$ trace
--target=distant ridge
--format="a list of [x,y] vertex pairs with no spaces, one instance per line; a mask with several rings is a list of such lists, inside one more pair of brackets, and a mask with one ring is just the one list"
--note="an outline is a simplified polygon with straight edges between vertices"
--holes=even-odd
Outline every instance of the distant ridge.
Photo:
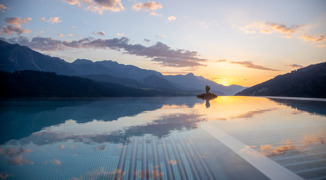
[[141,97],[164,96],[181,96],[192,95],[181,92],[173,92],[148,89],[144,89],[128,87],[118,84],[103,82],[97,82],[84,78],[72,76],[58,75],[52,72],[45,72],[27,70],[23,71],[17,71],[13,73],[5,72],[0,72],[0,81],[1,85],[0,94],[0,98],[55,98],[59,97],[61,98],[84,97]]
[[262,83],[246,89],[236,94],[236,95],[247,96],[276,96],[299,97],[309,97],[322,98],[326,98],[326,62],[322,62],[324,63],[315,64],[299,69],[283,75],[279,75],[272,79]]
[[224,86],[200,76],[196,76],[191,73],[186,75],[164,76],[159,72],[152,70],[142,69],[132,65],[123,65],[111,60],[98,61],[94,62],[86,59],[78,59],[71,63],[69,63],[60,58],[48,56],[32,50],[25,46],[21,46],[17,44],[11,44],[4,41],[0,40],[0,71],[8,72],[12,72],[26,70],[30,70],[46,72],[53,72],[58,75],[77,76],[90,79],[94,81],[113,83],[119,84],[125,86],[141,88],[147,88],[155,90],[173,91],[177,92],[181,91],[192,92],[193,94],[197,94],[203,91],[205,86],[208,85],[212,88],[211,91],[220,95],[232,95],[246,88],[238,85]]

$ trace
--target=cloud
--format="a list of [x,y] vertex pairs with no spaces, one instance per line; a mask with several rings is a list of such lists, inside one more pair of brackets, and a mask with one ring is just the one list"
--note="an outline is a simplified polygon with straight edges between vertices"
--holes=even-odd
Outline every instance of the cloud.
[[266,109],[253,111],[249,111],[246,113],[235,116],[230,117],[233,119],[234,118],[251,118],[256,115],[259,114],[260,114],[270,111],[274,110],[273,108],[271,109]]
[[152,11],[154,11],[158,9],[163,8],[163,7],[160,3],[154,2],[150,2],[150,1],[143,4],[144,3],[138,3],[134,5],[133,4],[133,9],[137,11],[141,10],[146,11],[154,10]]
[[3,180],[8,178],[13,175],[11,174],[10,174],[6,171],[2,172],[0,172],[0,179],[4,179]]
[[23,19],[20,17],[14,17],[12,18],[5,18],[5,22],[11,25],[14,25],[18,27],[21,27],[21,25],[26,23],[32,20],[33,19],[29,17],[25,19]]
[[106,145],[100,145],[96,147],[94,147],[95,152],[96,151],[105,151],[106,149]]
[[103,14],[104,11],[107,11],[118,12],[122,10],[124,10],[124,6],[122,5],[121,0],[63,0],[63,2],[64,2],[71,5],[77,5],[78,7],[82,7],[83,5],[87,6],[83,9],[87,11],[92,11],[99,14]]
[[7,8],[8,9],[5,5],[1,4],[0,5],[0,10],[3,14]]
[[155,2],[147,1],[149,2],[142,3],[138,3],[133,5],[132,8],[137,11],[146,11],[150,13],[150,15],[156,16],[160,16],[160,14],[157,14],[155,11],[164,7],[160,4],[161,3]]
[[0,155],[3,154],[4,154],[7,159],[8,157],[8,164],[11,165],[16,165],[31,164],[31,165],[35,163],[33,162],[23,158],[23,156],[25,153],[29,153],[34,151],[31,149],[24,149],[20,147],[17,148],[11,147],[10,148],[0,149]]
[[161,38],[165,38],[167,36],[165,35],[157,35],[154,37]]
[[70,28],[77,28],[77,26],[73,26]]
[[49,20],[46,21],[51,23],[52,24],[53,24],[62,22],[59,17],[51,17],[50,19],[49,17]]
[[228,60],[222,59],[220,60],[216,60],[216,62],[226,62]]
[[54,165],[61,165],[61,161],[57,159],[52,159],[54,160],[50,160],[50,163]]
[[233,64],[238,64],[246,67],[249,68],[261,70],[277,71],[280,71],[278,70],[269,68],[258,65],[256,65],[249,61],[242,61],[238,62],[234,61],[229,62]]
[[325,44],[321,44],[316,47],[323,48],[321,47],[326,47],[326,45]]
[[147,178],[148,180],[148,177],[152,177],[154,179],[162,179],[162,178],[164,174],[164,173],[158,170],[148,170],[144,171],[138,170],[134,172],[134,175],[138,176],[141,179],[145,179]]
[[316,36],[314,36],[307,34],[303,35],[302,34],[301,39],[303,39],[305,41],[310,41],[314,43],[320,43],[326,40],[326,37],[322,35]]
[[288,140],[285,145],[281,145],[281,146],[274,147],[271,145],[270,144],[266,145],[261,145],[260,147],[260,151],[263,155],[267,156],[271,156],[280,155],[286,153],[288,151],[293,150],[296,148],[292,145],[292,141]]
[[120,36],[124,36],[126,35],[122,33],[118,33],[115,35]]
[[174,16],[170,16],[167,18],[169,22],[177,20],[176,19],[176,17]]
[[63,37],[63,34],[59,33],[58,34],[59,37]]
[[69,33],[68,36],[73,37],[75,35],[73,33]]
[[23,29],[19,26],[16,26],[10,25],[8,26],[4,26],[3,28],[3,32],[5,32],[7,34],[14,34],[12,33],[21,34],[25,33],[29,33],[33,32],[27,29]]
[[300,68],[305,67],[303,65],[293,64],[292,64],[288,66],[295,68]]
[[281,37],[291,38],[293,33],[299,31],[302,26],[303,25],[293,25],[289,27],[283,24],[267,22],[261,22],[257,21],[252,23],[251,23],[243,27],[240,27],[241,30],[248,34],[260,32],[259,33],[267,34],[276,33],[274,32],[280,33],[284,36]]
[[105,32],[104,31],[100,31],[98,32],[93,32],[94,36],[95,35],[105,36]]
[[33,19],[29,17],[25,19],[24,19],[20,17],[14,17],[10,18],[5,18],[5,22],[10,25],[6,26],[3,26],[3,30],[1,31],[7,34],[11,34],[16,33],[16,34],[31,33],[31,31],[27,29],[22,29],[21,26],[26,23],[32,20]]
[[163,66],[176,67],[194,67],[205,66],[203,63],[208,59],[199,58],[199,53],[195,51],[192,51],[180,49],[173,49],[167,45],[161,42],[157,42],[156,44],[150,46],[146,46],[139,44],[131,44],[129,39],[125,37],[109,39],[94,39],[86,38],[78,40],[72,41],[65,41],[57,40],[50,38],[39,37],[35,37],[30,40],[25,37],[20,37],[18,38],[14,38],[8,39],[9,42],[16,43],[29,47],[36,50],[47,51],[63,50],[71,48],[87,48],[104,49],[108,49],[120,51],[124,51],[124,53],[149,58],[153,61],[158,63]]
[[71,5],[78,5],[78,7],[81,7],[81,5],[79,1],[80,0],[64,0],[62,1]]
[[177,161],[175,160],[169,160],[169,164],[174,165],[178,164],[177,163]]

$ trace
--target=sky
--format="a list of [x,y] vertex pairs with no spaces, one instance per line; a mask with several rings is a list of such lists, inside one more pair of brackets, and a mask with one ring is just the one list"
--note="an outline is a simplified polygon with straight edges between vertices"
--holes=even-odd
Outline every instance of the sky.
[[258,0],[254,1],[220,0],[187,1],[175,0],[142,1],[134,0],[9,0],[0,0],[0,38],[8,42],[27,46],[41,53],[62,58],[68,62],[72,62],[78,59],[88,59],[93,61],[112,60],[122,64],[127,64],[158,71],[165,75],[171,75],[193,73],[224,85],[236,84],[249,87],[299,68],[326,61],[326,0],[276,0],[272,1]]

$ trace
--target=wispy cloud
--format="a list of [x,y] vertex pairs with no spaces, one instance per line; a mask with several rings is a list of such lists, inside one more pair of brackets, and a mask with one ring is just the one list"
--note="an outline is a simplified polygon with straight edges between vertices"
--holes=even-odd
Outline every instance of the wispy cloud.
[[104,11],[107,11],[118,12],[122,10],[124,10],[124,6],[122,5],[121,0],[63,0],[63,2],[64,2],[71,5],[76,5],[81,8],[81,7],[85,6],[84,10],[88,11],[92,11],[97,13],[99,14],[103,14]]
[[169,22],[177,20],[176,19],[176,17],[174,16],[169,16],[167,19]]
[[303,35],[302,34],[301,39],[303,39],[305,41],[309,41],[314,43],[318,43],[322,42],[326,40],[326,37],[323,35],[315,36],[307,34]]
[[5,22],[10,25],[4,26],[3,25],[3,30],[0,32],[3,32],[7,34],[11,34],[16,33],[16,34],[31,33],[31,31],[27,29],[22,29],[22,25],[32,20],[33,19],[29,17],[25,19],[24,19],[20,17],[14,17],[10,18],[5,18]]
[[115,35],[120,36],[124,36],[126,35],[122,33],[118,33]]
[[59,33],[58,34],[59,37],[63,37],[63,34]]
[[132,8],[137,11],[146,11],[150,13],[150,15],[156,16],[160,16],[160,14],[157,14],[155,11],[164,7],[160,4],[161,3],[155,2],[147,1],[149,2],[142,3],[138,3],[133,5]]
[[95,35],[105,36],[105,32],[104,31],[100,31],[98,32],[93,32],[94,36]]
[[250,34],[253,33],[263,33],[265,34],[278,33],[282,34],[282,37],[291,38],[293,34],[293,33],[298,32],[303,25],[295,25],[287,26],[283,24],[278,23],[264,22],[256,21],[243,27],[240,27],[240,29],[246,33]]
[[269,68],[259,65],[253,64],[252,62],[248,61],[230,61],[231,64],[238,64],[246,67],[249,68],[261,70],[277,71],[280,71],[278,70]]
[[222,59],[220,60],[216,60],[216,62],[226,62],[228,60]]
[[300,68],[305,67],[303,65],[293,64],[288,65],[293,68]]
[[5,11],[6,10],[9,8],[5,6],[6,5],[0,4],[0,10],[3,14]]
[[125,37],[109,39],[94,39],[86,38],[75,41],[65,41],[57,40],[50,38],[39,37],[35,37],[30,40],[25,37],[20,37],[16,38],[12,38],[8,40],[9,42],[16,43],[23,45],[28,46],[33,49],[37,50],[46,51],[51,51],[67,49],[72,48],[89,48],[106,49],[106,48],[119,51],[123,50],[127,54],[146,57],[147,58],[151,58],[151,60],[158,63],[163,66],[176,67],[194,67],[205,66],[203,63],[207,61],[207,59],[200,58],[198,52],[181,49],[173,49],[167,45],[161,42],[157,42],[156,44],[150,46],[146,46],[139,44],[131,44],[129,39]]
[[154,37],[159,38],[165,38],[167,36],[165,35],[157,35]]

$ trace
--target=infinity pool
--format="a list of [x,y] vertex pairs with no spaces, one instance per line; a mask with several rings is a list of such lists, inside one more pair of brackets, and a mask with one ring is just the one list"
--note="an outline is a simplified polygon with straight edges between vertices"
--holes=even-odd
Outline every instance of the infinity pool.
[[191,97],[169,98],[116,98],[100,100],[34,100],[0,101],[0,126],[1,130],[0,143],[0,179],[65,179],[69,180],[86,179],[326,179],[326,101],[321,100],[254,97],[219,97],[209,102]]

